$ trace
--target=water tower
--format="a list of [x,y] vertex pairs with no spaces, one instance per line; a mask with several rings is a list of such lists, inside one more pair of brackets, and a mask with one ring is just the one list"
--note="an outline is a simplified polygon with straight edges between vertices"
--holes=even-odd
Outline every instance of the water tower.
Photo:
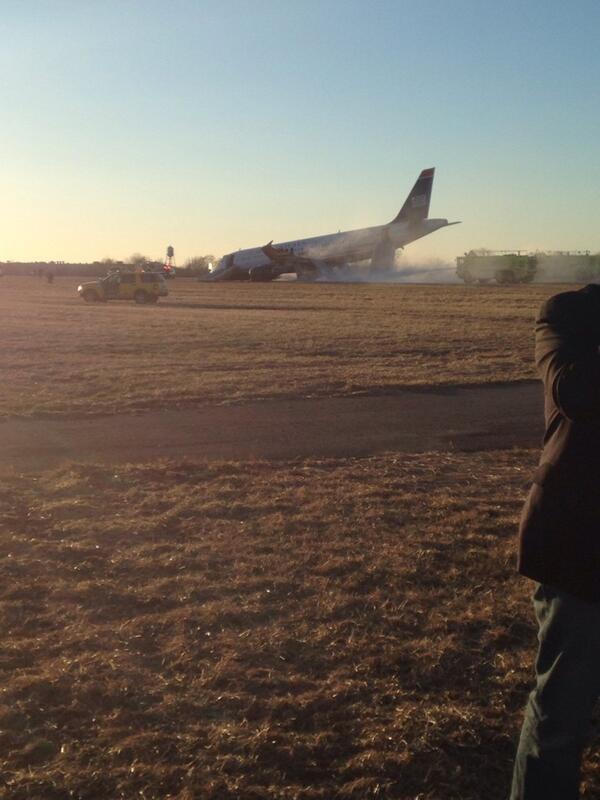
[[168,272],[176,266],[174,249],[172,245],[168,245],[166,252],[166,258],[165,265],[168,269]]

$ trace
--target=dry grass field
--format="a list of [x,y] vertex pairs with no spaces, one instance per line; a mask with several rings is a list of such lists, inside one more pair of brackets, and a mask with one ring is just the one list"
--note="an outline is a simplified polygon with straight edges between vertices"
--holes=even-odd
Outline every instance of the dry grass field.
[[393,391],[404,386],[515,381],[533,377],[531,355],[533,318],[541,301],[557,289],[551,286],[491,287],[389,285],[209,284],[180,279],[170,283],[171,294],[154,308],[119,302],[88,306],[76,294],[77,279],[58,278],[52,287],[35,278],[3,277],[0,282],[0,369],[5,377],[0,386],[0,415],[99,413],[271,397],[289,397]]
[[[504,800],[521,713],[530,679],[535,633],[530,622],[529,585],[514,574],[514,528],[534,453],[516,451],[481,454],[436,454],[320,462],[216,464],[166,463],[115,468],[78,466],[42,476],[13,476],[0,487],[0,594],[3,650],[0,751],[5,797],[14,800],[114,799],[179,800],[311,799]],[[588,765],[588,798],[600,792],[600,764]]]
[[[16,800],[505,800],[522,709],[530,683],[535,640],[527,583],[514,573],[516,520],[537,452],[515,450],[483,453],[388,454],[355,459],[226,463],[162,462],[114,467],[72,464],[54,472],[4,475],[0,487],[0,624],[2,634],[0,716],[0,797]],[[86,306],[74,295],[74,282],[59,278],[52,287],[33,279],[1,278],[0,415],[106,413],[271,397],[390,392],[404,386],[514,381],[532,377],[532,323],[537,308],[556,286],[505,287],[332,285],[214,285],[175,281],[168,300],[150,308],[126,304]],[[586,764],[585,798],[600,796],[600,761],[594,755]]]

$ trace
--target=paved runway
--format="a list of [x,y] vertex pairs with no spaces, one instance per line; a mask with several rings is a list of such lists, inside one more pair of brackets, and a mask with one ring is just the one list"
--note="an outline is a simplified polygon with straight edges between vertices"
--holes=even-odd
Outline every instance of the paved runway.
[[109,463],[185,457],[204,460],[285,459],[317,457],[362,456],[386,451],[477,450],[539,445],[543,431],[541,383],[527,382],[515,384],[408,390],[391,395],[260,401],[226,406],[213,406],[88,418],[8,419],[0,422],[0,467],[21,470],[45,469],[70,461]]

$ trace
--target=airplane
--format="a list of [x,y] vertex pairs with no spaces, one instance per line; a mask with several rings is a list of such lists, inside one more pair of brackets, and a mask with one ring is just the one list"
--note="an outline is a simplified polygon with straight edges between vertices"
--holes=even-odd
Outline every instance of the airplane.
[[209,274],[208,279],[215,281],[249,280],[254,281],[271,281],[284,274],[293,273],[301,280],[322,280],[333,279],[351,263],[370,259],[372,268],[384,268],[393,265],[396,250],[441,228],[459,223],[441,219],[429,219],[428,215],[435,168],[429,168],[422,171],[397,216],[388,224],[275,244],[271,241],[262,247],[249,248],[225,255]]

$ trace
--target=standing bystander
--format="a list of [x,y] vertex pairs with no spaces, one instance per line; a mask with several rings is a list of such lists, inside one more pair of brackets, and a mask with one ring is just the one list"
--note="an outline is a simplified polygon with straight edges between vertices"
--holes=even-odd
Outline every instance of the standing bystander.
[[529,697],[514,767],[511,800],[575,800],[579,796],[580,766],[583,751],[588,739],[593,710],[600,691],[600,285],[589,285],[580,290],[556,294],[542,306],[536,325],[535,359],[544,383],[546,429],[541,457],[522,515],[520,529],[519,572],[537,582],[533,604],[539,627],[535,686]]

